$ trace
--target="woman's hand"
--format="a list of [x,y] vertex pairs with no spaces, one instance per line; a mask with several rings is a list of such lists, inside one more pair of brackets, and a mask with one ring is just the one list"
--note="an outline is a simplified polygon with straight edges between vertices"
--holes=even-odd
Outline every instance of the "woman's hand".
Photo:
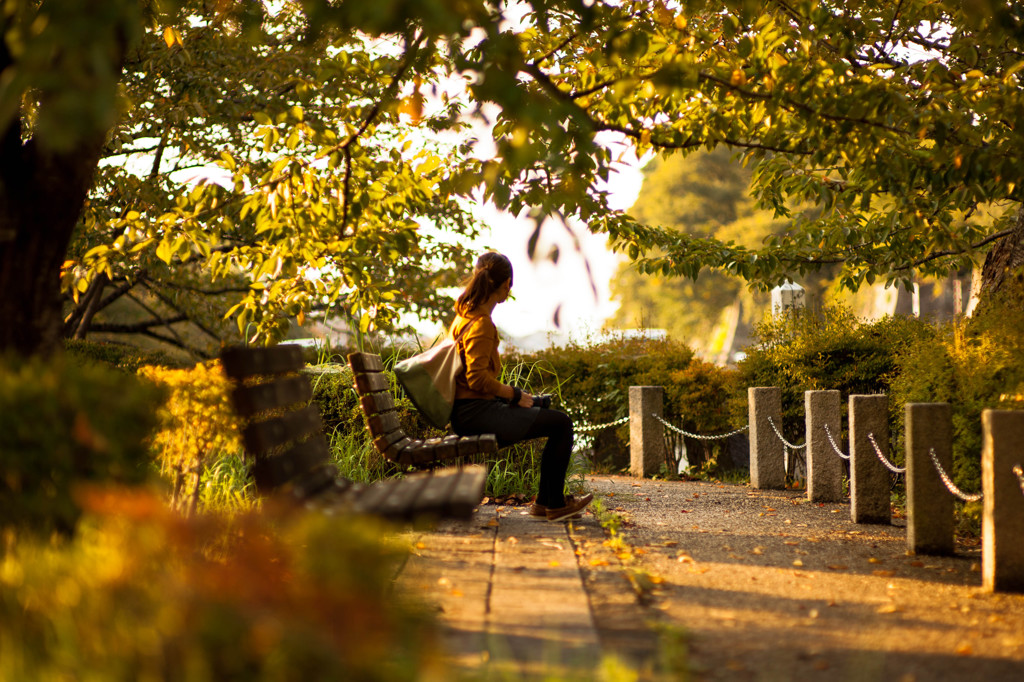
[[534,403],[533,396],[527,392],[523,391],[519,401],[518,406],[522,407],[527,408],[533,407]]

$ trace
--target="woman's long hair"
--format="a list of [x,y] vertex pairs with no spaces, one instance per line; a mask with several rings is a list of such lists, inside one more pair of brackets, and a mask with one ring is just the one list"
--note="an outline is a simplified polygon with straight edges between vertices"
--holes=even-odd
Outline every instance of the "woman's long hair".
[[472,275],[462,294],[458,297],[455,309],[458,314],[466,314],[485,302],[507,281],[512,278],[513,272],[511,263],[507,257],[497,252],[487,252],[478,257]]

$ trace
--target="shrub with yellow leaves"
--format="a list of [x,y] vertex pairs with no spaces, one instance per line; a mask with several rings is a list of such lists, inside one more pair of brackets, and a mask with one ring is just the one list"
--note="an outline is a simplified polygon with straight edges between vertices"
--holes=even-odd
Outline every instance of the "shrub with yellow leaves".
[[237,455],[241,448],[239,433],[239,420],[230,402],[230,383],[224,374],[218,361],[198,364],[189,369],[171,369],[154,366],[140,367],[139,375],[167,389],[169,398],[157,412],[159,426],[150,442],[162,474],[168,477],[172,483],[171,505],[188,513],[194,513],[199,503],[203,472],[220,458]]

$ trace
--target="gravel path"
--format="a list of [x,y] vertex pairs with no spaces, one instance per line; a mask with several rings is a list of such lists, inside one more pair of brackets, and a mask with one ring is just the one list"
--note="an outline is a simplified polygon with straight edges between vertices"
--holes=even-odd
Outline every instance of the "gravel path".
[[981,590],[978,546],[959,546],[954,557],[909,556],[900,519],[889,525],[854,525],[847,504],[811,504],[801,492],[753,490],[745,486],[594,476],[587,480],[601,506],[622,520],[618,535],[610,538],[592,513],[568,526],[532,519],[523,508],[484,506],[470,523],[446,523],[413,539],[417,550],[398,580],[400,592],[425,599],[437,609],[453,663],[470,671],[531,678],[555,671],[563,678],[592,679],[598,665],[614,667],[613,657],[645,679],[947,682],[976,679],[994,682],[1024,681],[1024,595],[988,594]]

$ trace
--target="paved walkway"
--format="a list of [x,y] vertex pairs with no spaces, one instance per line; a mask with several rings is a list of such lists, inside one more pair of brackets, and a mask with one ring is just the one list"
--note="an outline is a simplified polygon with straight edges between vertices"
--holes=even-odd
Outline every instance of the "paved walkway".
[[1024,681],[1024,595],[988,594],[981,591],[978,546],[960,546],[955,557],[908,556],[903,523],[897,518],[891,526],[852,524],[848,504],[808,504],[802,493],[697,482],[662,482],[599,475],[587,481],[601,505],[624,521],[617,536],[610,537],[592,513],[571,524],[552,524],[528,516],[524,507],[483,506],[470,522],[445,524],[410,538],[416,548],[397,579],[398,590],[436,608],[451,664],[480,679],[593,679],[602,670],[635,673],[642,679],[944,682],[975,680],[994,682]]

